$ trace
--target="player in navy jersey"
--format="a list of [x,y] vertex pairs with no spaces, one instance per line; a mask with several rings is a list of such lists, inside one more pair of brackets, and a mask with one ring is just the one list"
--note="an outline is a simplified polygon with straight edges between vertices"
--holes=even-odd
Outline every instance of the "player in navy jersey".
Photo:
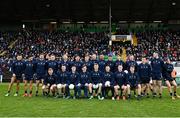
[[88,73],[89,72],[91,71],[91,61],[88,59],[90,58],[89,55],[85,55],[85,56],[83,64],[86,65]]
[[102,72],[106,71],[105,70],[106,63],[104,59],[104,55],[102,53],[99,57],[98,63],[99,65],[99,70]]
[[[167,58],[166,61],[165,65],[164,63],[163,73],[163,77],[168,88],[168,92],[169,92],[172,99],[174,100],[176,98],[180,98],[179,94],[178,96],[176,92],[177,90],[177,84],[175,80],[174,81],[174,77],[173,79],[171,73],[173,72],[174,68],[169,58]],[[174,87],[174,95],[172,92],[172,84]]]
[[139,65],[138,68],[138,72],[141,84],[142,89],[141,89],[143,96],[146,92],[147,93],[147,97],[149,97],[150,84],[148,83],[150,83],[151,73],[151,68],[150,64],[147,63],[146,57],[144,57],[143,56],[142,61]]
[[46,74],[44,79],[42,88],[43,94],[44,96],[48,96],[50,92],[51,92],[53,96],[55,96],[56,88],[57,90],[56,85],[57,77],[52,68],[48,68],[48,70],[47,74]]
[[28,96],[27,89],[28,89],[27,84],[28,86],[28,80],[30,84],[29,83],[29,88],[30,92],[29,93],[29,97],[32,97],[32,93],[33,83],[33,76],[35,72],[35,67],[33,61],[33,57],[31,56],[30,55],[28,61],[25,62],[25,70],[24,75],[25,73],[24,84],[24,95],[22,96],[27,97]]
[[65,55],[64,53],[63,58],[59,63],[59,67],[62,67],[62,65],[66,66],[66,70],[68,71],[72,70],[70,68],[70,60],[69,62],[68,57],[66,53]]
[[[114,74],[114,76],[115,80],[114,78],[115,84],[114,88],[115,92],[115,97],[118,101],[119,100],[121,96],[124,101],[126,98],[125,96],[127,91],[127,75],[123,70],[123,65],[118,65],[118,72],[117,70]],[[119,95],[119,89],[121,91],[121,95]]]
[[119,56],[117,56],[117,59],[114,66],[115,70],[115,72],[118,71],[118,66],[121,65],[123,66],[123,71],[125,68],[125,64],[121,57]]
[[94,65],[94,69],[91,73],[91,81],[89,85],[89,87],[90,99],[93,99],[94,95],[93,97],[93,88],[95,91],[95,96],[97,96],[100,101],[101,99],[102,85],[102,74],[99,70],[99,66],[96,62]]
[[82,62],[80,60],[80,56],[76,55],[75,57],[75,61],[72,62],[72,65],[76,66],[76,71],[80,73],[81,71]]
[[101,97],[102,101],[105,97],[109,96],[108,95],[109,90],[111,90],[112,100],[114,100],[114,76],[112,72],[110,71],[110,67],[108,64],[105,68],[105,72],[103,73],[103,77],[102,82],[103,80],[102,91],[102,99]]
[[12,76],[11,81],[8,87],[8,93],[4,96],[9,96],[10,94],[11,89],[14,82],[16,81],[17,84],[16,89],[16,94],[15,92],[14,96],[18,96],[19,88],[20,80],[22,80],[22,75],[24,72],[24,64],[22,60],[22,55],[18,54],[17,56],[17,60],[12,64],[12,71],[13,75]]
[[35,70],[36,76],[36,96],[38,96],[39,86],[39,85],[42,80],[42,84],[45,77],[45,74],[47,74],[47,67],[46,60],[44,58],[44,54],[40,54],[39,59],[35,61],[35,66],[36,72]]
[[151,59],[152,74],[153,89],[153,96],[154,98],[157,94],[157,87],[159,91],[159,98],[163,97],[162,96],[162,72],[164,64],[164,62],[159,58],[158,53],[154,52],[156,53],[153,53],[153,59]]
[[130,55],[129,59],[130,60],[126,62],[126,70],[130,71],[130,66],[134,66],[135,68],[136,73],[138,69],[138,65],[136,61],[135,60],[133,55]]
[[133,66],[130,66],[130,71],[127,75],[127,87],[128,99],[132,98],[131,97],[131,90],[136,90],[137,88],[138,93],[137,100],[140,100],[141,94],[141,87],[138,73],[136,72],[135,71],[135,66],[131,65]]
[[112,55],[109,55],[108,58],[108,62],[107,60],[106,65],[108,65],[110,68],[112,73],[113,72],[115,71],[114,67],[115,65],[113,61]]
[[69,99],[71,97],[70,94],[70,90],[74,90],[74,94],[73,99],[79,98],[79,96],[77,96],[77,93],[80,86],[79,81],[79,75],[77,71],[76,70],[76,66],[73,65],[71,68],[71,72],[69,72],[68,79],[66,81],[66,89],[65,87],[66,95],[67,96],[66,99]]
[[57,89],[58,89],[56,98],[62,97],[60,96],[62,95],[64,99],[65,97],[65,93],[66,81],[68,78],[68,73],[66,69],[66,67],[67,66],[63,65],[61,67],[61,71],[60,69],[57,73],[58,78],[56,83],[57,85]]
[[96,54],[92,54],[91,59],[91,71],[95,70],[94,69],[94,64],[96,64],[97,63],[98,65],[97,56]]
[[47,61],[47,68],[52,68],[55,74],[56,72],[57,74],[58,66],[58,61],[57,63],[56,58],[54,54],[51,54],[50,58],[49,56],[49,61]]
[[87,98],[88,98],[88,92],[90,79],[90,77],[91,79],[90,74],[87,70],[87,66],[85,65],[83,65],[82,68],[82,72],[80,74],[80,79],[79,83],[80,81],[80,86],[78,92],[78,93],[81,98],[81,90],[85,91],[84,92],[84,97]]

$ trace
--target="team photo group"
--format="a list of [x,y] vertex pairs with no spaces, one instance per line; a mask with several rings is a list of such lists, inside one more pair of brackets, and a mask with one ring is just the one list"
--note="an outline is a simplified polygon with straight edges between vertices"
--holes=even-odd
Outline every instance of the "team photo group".
[[[44,54],[39,54],[39,58],[35,58],[31,55],[24,59],[21,54],[17,54],[16,59],[12,62],[11,67],[12,78],[9,84],[6,96],[11,96],[11,90],[14,82],[16,85],[16,93],[12,96],[20,96],[19,91],[22,88],[24,92],[22,96],[25,97],[33,97],[42,95],[44,97],[50,97],[68,99],[93,99],[97,98],[99,100],[109,99],[116,100],[129,100],[133,98],[140,100],[143,98],[162,98],[163,81],[168,88],[163,90],[168,90],[171,99],[176,99],[180,98],[177,93],[177,86],[175,78],[176,78],[176,72],[169,58],[160,58],[157,52],[153,52],[152,58],[146,57],[142,57],[141,62],[138,64],[133,55],[128,56],[127,62],[124,62],[120,56],[117,56],[117,60],[113,61],[112,55],[108,55],[108,59],[106,62],[104,59],[105,54],[98,54],[100,55],[92,54],[93,55],[87,54],[82,57],[77,55],[70,59],[66,53],[59,59],[53,54],[48,55],[48,57]],[[24,82],[23,87],[20,88],[20,82]]]

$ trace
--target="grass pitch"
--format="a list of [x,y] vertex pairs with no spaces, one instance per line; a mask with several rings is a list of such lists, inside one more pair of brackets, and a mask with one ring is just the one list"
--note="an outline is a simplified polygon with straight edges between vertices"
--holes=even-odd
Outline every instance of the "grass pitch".
[[[126,116],[130,117],[134,117],[134,116],[138,117],[142,116],[147,117],[168,117],[166,116],[173,117],[180,117],[180,99],[172,100],[171,99],[168,94],[167,89],[163,89],[163,97],[162,99],[156,98],[153,99],[152,97],[148,98],[142,98],[142,100],[138,101],[135,98],[129,101],[113,101],[109,99],[107,100],[100,101],[96,99],[91,100],[83,99],[78,100],[68,99],[70,100],[62,99],[56,99],[52,97],[48,98],[41,96],[41,95],[37,97],[33,96],[32,98],[26,98],[22,97],[23,91],[23,85],[21,84],[20,92],[18,97],[13,97],[15,87],[13,87],[13,91],[11,92],[11,96],[7,97],[4,96],[7,91],[7,88],[8,84],[4,83],[0,85],[0,117],[31,117],[52,117],[50,116],[59,117],[126,117]],[[180,95],[180,87],[178,91]]]

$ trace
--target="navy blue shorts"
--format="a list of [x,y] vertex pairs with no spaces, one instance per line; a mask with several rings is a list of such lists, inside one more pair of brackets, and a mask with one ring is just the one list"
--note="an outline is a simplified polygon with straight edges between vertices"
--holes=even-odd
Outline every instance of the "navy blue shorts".
[[152,80],[161,80],[162,79],[161,75],[153,75],[152,78]]

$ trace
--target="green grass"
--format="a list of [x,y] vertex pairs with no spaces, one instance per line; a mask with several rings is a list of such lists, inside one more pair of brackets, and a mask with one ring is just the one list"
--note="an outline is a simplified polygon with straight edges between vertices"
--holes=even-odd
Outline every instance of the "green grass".
[[[90,100],[83,100],[85,99],[77,100],[71,100],[73,99],[67,100],[63,99],[47,98],[40,96],[39,97],[25,98],[22,97],[23,91],[23,86],[21,86],[21,89],[20,94],[17,98],[12,95],[8,97],[4,97],[5,94],[7,89],[7,84],[0,84],[0,117],[8,116],[9,117],[13,116],[16,117],[26,116],[26,117],[30,116],[35,117],[49,117],[53,116],[62,117],[64,116],[69,117],[73,116],[74,117],[87,117],[91,116],[98,117],[117,117],[121,116],[122,117],[127,116],[131,117],[132,116],[158,117],[177,116],[175,117],[180,116],[180,99],[175,100],[171,100],[167,92],[167,89],[164,89],[163,93],[163,97],[162,99],[156,98],[155,99],[151,98],[143,98],[140,102],[135,99],[128,101],[116,101],[108,100],[100,101],[96,99]],[[13,94],[14,91],[10,92]]]

